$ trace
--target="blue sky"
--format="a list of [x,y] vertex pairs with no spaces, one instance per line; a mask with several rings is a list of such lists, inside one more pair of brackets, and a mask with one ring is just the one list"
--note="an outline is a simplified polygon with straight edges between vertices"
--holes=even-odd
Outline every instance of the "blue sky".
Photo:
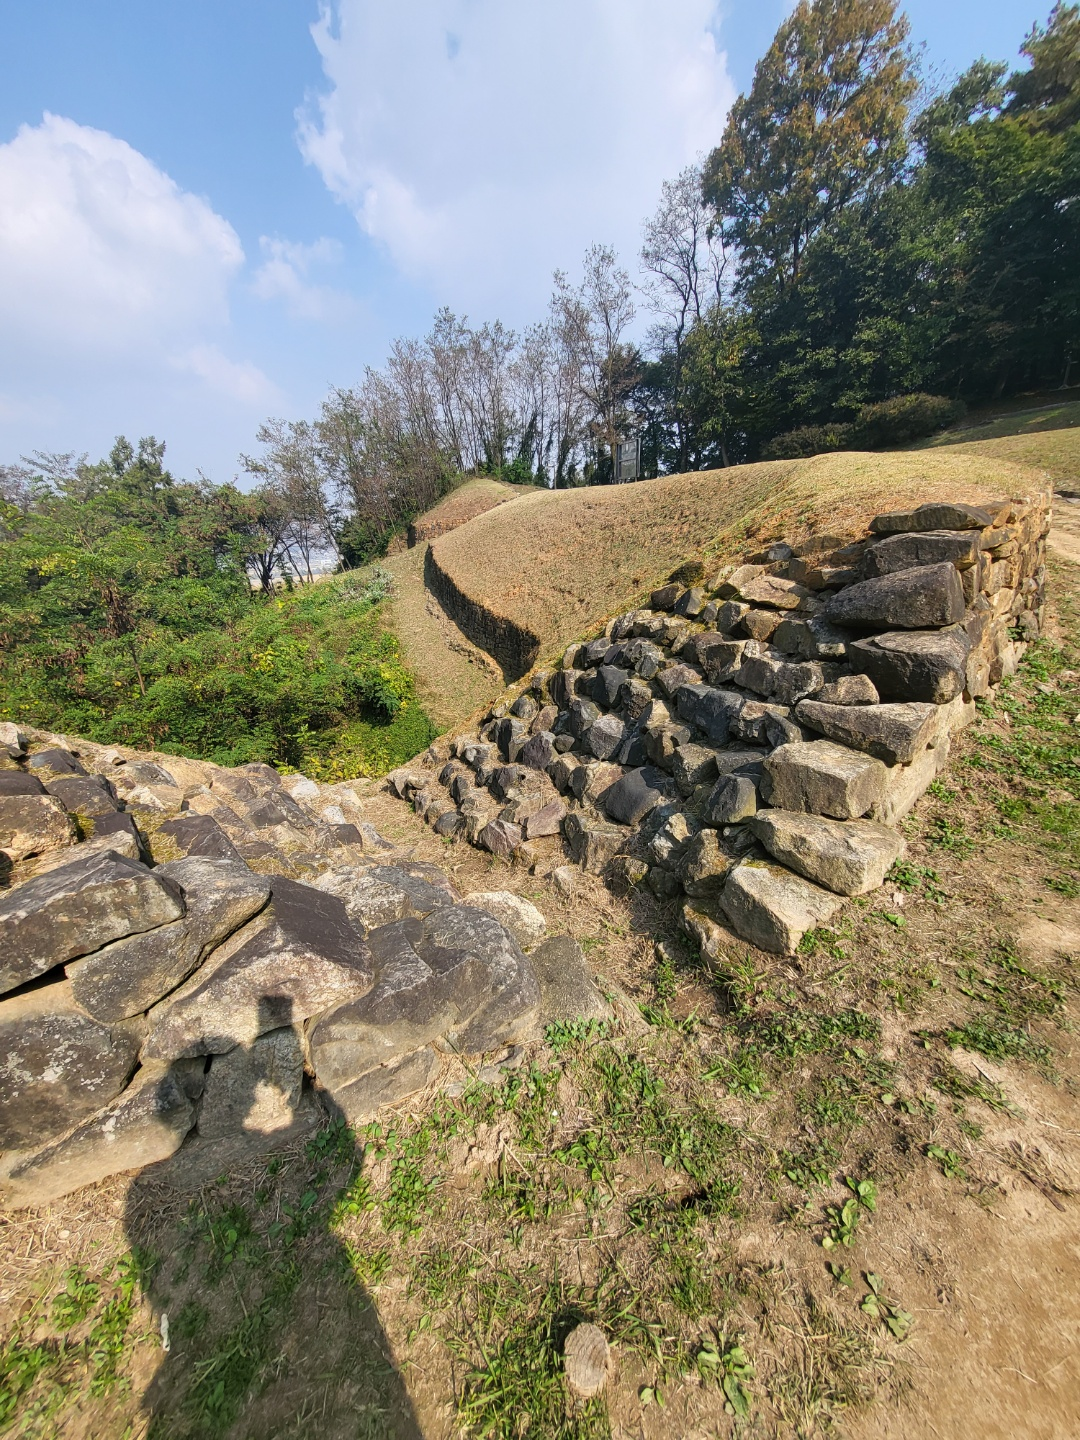
[[[392,336],[423,332],[436,305],[521,326],[542,312],[554,267],[573,272],[590,240],[613,242],[632,265],[642,222],[664,180],[718,141],[726,112],[790,5],[779,0],[372,0],[189,0],[0,0],[0,462],[35,448],[104,453],[117,433],[163,437],[176,472],[230,479],[264,416],[310,416],[330,384],[347,385],[383,357]],[[905,7],[928,64],[947,75],[981,55],[1012,60],[1032,22],[1045,21],[1049,0],[913,0]]]

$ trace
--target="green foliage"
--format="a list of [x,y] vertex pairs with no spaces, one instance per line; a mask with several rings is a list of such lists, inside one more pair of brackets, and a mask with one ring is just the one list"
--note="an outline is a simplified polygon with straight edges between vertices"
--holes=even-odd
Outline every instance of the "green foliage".
[[247,577],[253,526],[250,498],[231,488],[178,483],[162,467],[162,447],[144,439],[136,451],[121,440],[107,462],[69,467],[49,483],[41,482],[26,512],[6,511],[0,531],[0,685],[7,715],[107,743],[159,748],[230,765],[259,760],[293,767],[310,762],[330,779],[377,772],[409,757],[432,739],[432,728],[418,705],[395,639],[382,626],[379,607],[389,588],[385,571],[361,579],[351,574],[289,592],[252,592]]
[[866,450],[897,448],[934,434],[954,423],[964,414],[963,402],[925,394],[912,394],[861,407],[853,422],[805,426],[775,437],[763,446],[760,457],[765,460],[805,458],[821,453],[855,449]]

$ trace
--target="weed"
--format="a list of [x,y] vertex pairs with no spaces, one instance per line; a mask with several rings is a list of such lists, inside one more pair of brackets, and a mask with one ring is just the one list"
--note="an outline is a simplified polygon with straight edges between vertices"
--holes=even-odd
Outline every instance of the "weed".
[[859,1181],[849,1176],[845,1182],[853,1195],[840,1206],[826,1206],[825,1213],[829,1228],[821,1243],[824,1249],[830,1250],[839,1245],[847,1247],[853,1245],[862,1208],[872,1212],[876,1209],[876,1185],[870,1180]]
[[881,1277],[872,1272],[865,1272],[865,1278],[870,1290],[860,1304],[860,1311],[876,1319],[881,1319],[893,1337],[899,1342],[906,1340],[914,1323],[914,1317],[892,1301],[885,1299],[882,1293],[882,1284]]
[[946,1042],[983,1055],[991,1059],[1022,1059],[1044,1067],[1051,1062],[1050,1046],[1033,1041],[1028,1032],[998,1021],[990,1017],[976,1017],[959,1027],[946,1032]]
[[100,1286],[91,1280],[84,1268],[76,1264],[69,1267],[64,1276],[65,1288],[52,1301],[52,1316],[54,1324],[61,1332],[65,1332],[80,1324],[95,1306],[100,1296]]
[[962,1180],[966,1179],[966,1171],[961,1158],[957,1152],[935,1144],[927,1145],[926,1152],[928,1157],[938,1161],[946,1178]]

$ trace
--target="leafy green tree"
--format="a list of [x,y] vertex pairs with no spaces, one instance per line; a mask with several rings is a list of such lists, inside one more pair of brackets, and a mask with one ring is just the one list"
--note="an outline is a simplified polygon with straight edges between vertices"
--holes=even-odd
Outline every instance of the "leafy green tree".
[[757,67],[749,94],[739,97],[732,108],[720,146],[707,158],[703,191],[741,252],[751,277],[770,276],[782,289],[798,284],[806,252],[815,237],[847,207],[884,189],[897,178],[906,159],[908,106],[916,87],[907,46],[908,24],[891,0],[800,0]]

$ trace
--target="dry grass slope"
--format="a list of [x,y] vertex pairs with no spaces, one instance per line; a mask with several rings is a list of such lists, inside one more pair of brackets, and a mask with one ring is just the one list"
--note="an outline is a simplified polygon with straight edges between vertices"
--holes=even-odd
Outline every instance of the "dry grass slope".
[[[501,627],[524,631],[519,653],[531,652],[530,664],[553,657],[562,647],[637,600],[689,557],[719,562],[756,539],[784,536],[793,540],[813,531],[851,532],[876,511],[934,499],[985,500],[1029,491],[1036,482],[1032,472],[997,456],[948,450],[898,454],[848,453],[666,477],[625,486],[525,494],[511,506],[493,510],[432,542],[429,566],[441,573],[442,595],[458,625],[479,644]],[[510,648],[495,657],[508,669],[521,671]]]

